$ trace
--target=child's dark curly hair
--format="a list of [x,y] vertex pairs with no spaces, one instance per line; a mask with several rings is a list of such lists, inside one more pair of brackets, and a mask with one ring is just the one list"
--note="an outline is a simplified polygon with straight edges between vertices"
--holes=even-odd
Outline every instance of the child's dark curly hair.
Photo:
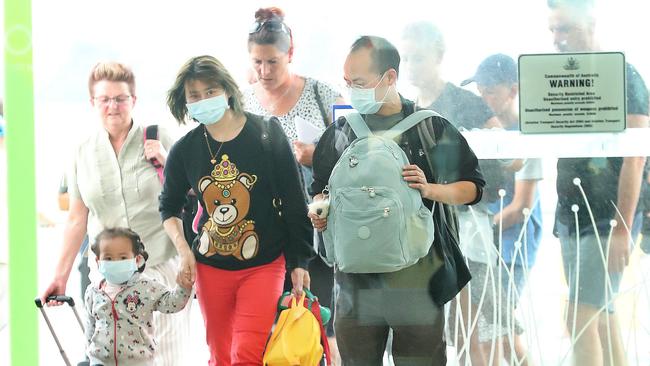
[[142,255],[145,261],[138,269],[138,272],[142,273],[144,271],[148,254],[145,250],[145,247],[137,233],[129,228],[118,227],[116,228],[106,228],[96,236],[94,243],[91,245],[91,249],[98,258],[100,254],[99,244],[101,240],[119,238],[126,238],[130,240],[132,244],[133,256]]

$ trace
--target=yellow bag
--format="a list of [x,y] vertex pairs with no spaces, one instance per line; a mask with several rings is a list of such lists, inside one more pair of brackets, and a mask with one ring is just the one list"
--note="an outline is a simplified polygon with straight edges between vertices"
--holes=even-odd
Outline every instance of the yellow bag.
[[[290,308],[281,311],[276,325],[267,343],[263,358],[263,365],[268,366],[317,366],[322,359],[324,350],[320,340],[324,338],[321,323],[310,309],[305,308],[305,292],[298,302],[293,296]],[[312,303],[318,309],[317,301]]]

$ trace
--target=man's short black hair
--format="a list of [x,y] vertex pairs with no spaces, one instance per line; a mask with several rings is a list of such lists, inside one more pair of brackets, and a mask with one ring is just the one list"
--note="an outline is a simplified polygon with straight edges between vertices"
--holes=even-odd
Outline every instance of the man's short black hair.
[[358,38],[351,46],[350,53],[355,52],[361,49],[368,49],[371,51],[370,55],[373,62],[373,68],[378,74],[382,74],[390,69],[394,69],[399,77],[400,56],[396,47],[384,38],[376,36],[369,36],[365,35]]

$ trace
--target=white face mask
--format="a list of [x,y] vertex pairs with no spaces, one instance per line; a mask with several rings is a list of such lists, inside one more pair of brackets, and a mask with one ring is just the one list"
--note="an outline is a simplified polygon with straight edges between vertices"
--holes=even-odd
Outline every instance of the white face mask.
[[225,94],[222,94],[215,97],[204,99],[197,102],[186,104],[190,117],[205,125],[210,125],[218,122],[223,116],[225,112],[229,107]]
[[113,261],[99,260],[99,272],[103,275],[107,282],[114,284],[121,284],[128,281],[138,269],[136,258],[127,259],[118,261]]
[[[373,114],[379,111],[379,110],[384,103],[390,89],[390,86],[387,90],[384,96],[380,101],[376,101],[375,96],[376,87],[372,88],[358,88],[350,87],[349,90],[351,106],[361,114]],[[381,83],[386,74],[384,73],[378,83]]]

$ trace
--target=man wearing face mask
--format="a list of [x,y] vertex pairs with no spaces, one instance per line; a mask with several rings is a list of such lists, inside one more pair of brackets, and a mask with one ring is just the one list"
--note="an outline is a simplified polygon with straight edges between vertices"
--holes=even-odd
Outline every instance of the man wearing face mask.
[[[335,329],[343,363],[347,366],[381,364],[389,330],[393,329],[394,341],[392,347],[395,364],[424,365],[445,365],[444,320],[442,306],[457,293],[470,278],[458,249],[453,216],[446,205],[473,204],[480,200],[484,183],[476,157],[458,131],[442,117],[434,116],[426,119],[400,137],[398,142],[411,163],[403,167],[402,176],[410,187],[419,191],[425,205],[434,211],[435,238],[430,253],[411,266],[391,273],[346,273],[336,270],[335,281],[340,289],[336,299]],[[344,78],[350,89],[351,104],[358,111],[371,131],[378,132],[388,130],[416,110],[413,102],[403,98],[396,89],[400,59],[399,53],[393,45],[383,38],[364,35],[355,41],[347,57],[344,68]],[[325,131],[314,152],[314,181],[311,187],[311,192],[322,192],[328,183],[333,168],[343,151],[356,137],[343,116]],[[320,231],[326,230],[327,220],[311,216],[313,226]],[[323,194],[317,194],[314,199],[323,199]],[[440,257],[447,259],[444,266]],[[449,263],[456,260],[455,266]]]

